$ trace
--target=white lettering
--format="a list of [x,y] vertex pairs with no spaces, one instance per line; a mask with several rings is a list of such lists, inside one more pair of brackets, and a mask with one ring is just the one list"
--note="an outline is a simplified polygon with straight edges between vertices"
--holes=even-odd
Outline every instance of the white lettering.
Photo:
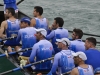
[[34,35],[25,35],[25,38],[29,38],[34,37]]
[[50,50],[50,48],[42,48],[42,50]]

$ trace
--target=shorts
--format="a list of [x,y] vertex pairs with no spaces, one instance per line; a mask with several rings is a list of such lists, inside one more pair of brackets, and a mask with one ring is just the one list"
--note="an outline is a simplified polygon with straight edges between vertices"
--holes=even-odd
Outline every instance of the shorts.
[[6,14],[6,8],[14,8],[16,14],[17,12],[18,14],[18,9],[16,4],[14,3],[10,4],[4,4],[4,14]]

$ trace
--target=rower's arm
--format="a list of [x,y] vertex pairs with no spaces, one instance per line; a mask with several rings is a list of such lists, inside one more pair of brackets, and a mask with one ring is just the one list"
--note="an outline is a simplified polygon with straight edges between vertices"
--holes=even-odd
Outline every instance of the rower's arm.
[[37,45],[35,44],[32,49],[32,50],[31,54],[29,58],[29,62],[32,63],[34,62],[34,59],[36,55]]
[[20,42],[21,38],[21,31],[19,29],[18,35],[16,41],[19,42]]
[[3,38],[1,39],[5,38],[5,35],[2,33],[5,31],[6,21],[4,21],[1,23],[0,34],[0,38]]
[[55,34],[55,32],[53,31],[48,35],[47,34],[46,39],[49,40],[53,38]]
[[76,68],[74,68],[71,72],[71,74],[69,75],[80,75],[78,73],[78,69]]
[[35,19],[31,19],[31,24],[30,25],[31,27],[35,27],[36,23],[36,20]]
[[54,62],[52,68],[50,72],[54,75],[58,75],[56,73],[56,71],[58,67],[59,55],[60,54],[56,54],[54,58]]

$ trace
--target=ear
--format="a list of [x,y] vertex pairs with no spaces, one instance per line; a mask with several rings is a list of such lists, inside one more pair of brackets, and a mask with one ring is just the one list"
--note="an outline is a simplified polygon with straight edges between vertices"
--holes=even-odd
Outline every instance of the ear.
[[59,27],[59,24],[57,22],[56,26]]
[[76,35],[76,39],[80,38],[78,37],[80,36]]

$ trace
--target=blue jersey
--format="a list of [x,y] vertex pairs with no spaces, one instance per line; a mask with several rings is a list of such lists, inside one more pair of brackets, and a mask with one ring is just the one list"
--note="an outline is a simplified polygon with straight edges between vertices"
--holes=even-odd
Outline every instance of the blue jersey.
[[79,74],[80,75],[94,75],[93,68],[89,65],[88,64],[88,68],[83,68],[79,66],[77,67]]
[[55,52],[56,53],[60,51],[60,49],[58,49],[56,43],[56,39],[67,38],[68,38],[69,34],[67,29],[61,28],[57,28],[57,29],[52,31],[49,35],[47,35],[46,39],[48,40],[52,40],[52,42]]
[[85,51],[85,49],[84,42],[80,39],[75,40],[71,41],[70,48],[69,46],[70,50],[71,50],[75,52],[81,51]]
[[88,64],[92,65],[93,69],[95,69],[99,67],[100,67],[100,51],[99,51],[95,49],[89,48],[91,49],[86,50],[85,53],[87,57],[87,61],[86,59],[85,63]]
[[[18,34],[18,32],[20,28],[19,21],[17,18],[15,21],[13,21],[7,20],[7,25],[8,23],[7,27],[6,32],[7,37],[11,37],[15,35],[16,37]],[[16,41],[16,38],[15,38],[11,40],[7,40],[5,43],[5,45],[12,46],[20,45],[18,44],[20,43]]]
[[[38,61],[52,57],[52,53],[54,52],[52,44],[47,40],[43,39],[44,40],[41,40],[33,46],[32,52],[30,56],[29,61],[32,63],[36,61]],[[34,67],[36,67],[36,70],[48,70],[49,69],[50,71],[51,67],[51,64],[52,66],[51,61],[46,61],[46,62],[39,64],[38,64]],[[36,60],[33,59],[36,57]]]
[[36,22],[35,28],[39,29],[37,28],[43,28],[47,30],[48,30],[48,28],[47,19],[45,18],[41,19],[37,18],[35,18]]
[[4,2],[4,4],[16,3],[16,0],[3,0]]
[[4,10],[5,12],[6,8],[12,8],[17,11],[15,11],[16,13],[18,10],[18,8],[16,4],[16,0],[4,0]]
[[[71,70],[75,67],[73,58],[72,53],[72,51],[70,50],[63,50],[59,52],[55,55],[54,60],[54,62],[52,68],[50,72],[52,75],[56,75],[56,71],[58,67],[58,69],[59,75],[61,75],[63,73],[67,72]],[[48,73],[48,75],[49,75],[49,74]]]
[[[34,27],[25,27],[27,28],[20,29],[18,33],[17,41],[20,42],[21,40],[22,44],[22,49],[33,47],[33,46],[36,42],[36,37],[35,36],[36,32]],[[30,53],[25,52],[21,55],[25,56],[30,56],[31,51],[27,51]],[[26,53],[26,54],[25,55],[25,53]]]

